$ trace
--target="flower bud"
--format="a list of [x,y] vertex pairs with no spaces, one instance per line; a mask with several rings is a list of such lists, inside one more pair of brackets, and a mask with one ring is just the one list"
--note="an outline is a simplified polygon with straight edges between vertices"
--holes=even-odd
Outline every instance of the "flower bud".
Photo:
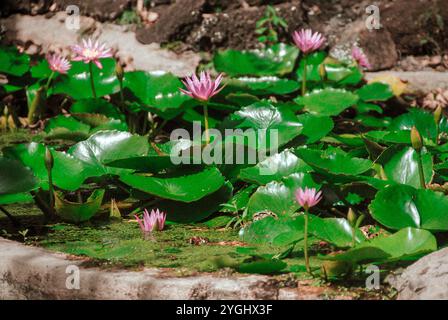
[[434,112],[434,120],[436,125],[438,126],[440,122],[442,114],[442,107],[439,105]]
[[120,82],[121,80],[122,82],[124,75],[124,71],[120,63],[117,62],[116,64],[115,71],[116,75]]
[[350,225],[350,226],[354,227],[356,223],[357,217],[356,213],[354,212],[352,208],[349,208],[347,216],[347,219]]
[[419,132],[415,126],[411,128],[411,140],[412,146],[416,151],[420,152],[423,147],[423,143],[422,138]]
[[47,147],[46,146],[45,157],[45,164],[47,171],[51,171],[54,165],[54,159],[50,149]]

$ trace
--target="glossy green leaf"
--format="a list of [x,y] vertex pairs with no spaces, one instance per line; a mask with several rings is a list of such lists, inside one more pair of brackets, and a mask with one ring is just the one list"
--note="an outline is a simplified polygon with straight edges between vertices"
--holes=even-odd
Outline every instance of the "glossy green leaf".
[[387,84],[377,82],[373,82],[373,83],[366,84],[366,85],[356,91],[356,92],[361,100],[366,101],[385,101],[393,97],[394,95],[390,86]]
[[243,263],[239,265],[237,269],[239,273],[262,274],[274,274],[279,272],[287,267],[286,263],[280,260],[274,259],[268,260],[270,259],[261,259],[263,260],[258,260],[250,262]]
[[[312,53],[307,56],[307,81],[316,82],[322,80],[320,69],[326,57],[326,53],[322,51]],[[297,80],[301,82],[303,77],[303,71],[305,67],[305,59],[300,59],[299,67],[296,72],[297,76]]]
[[309,165],[317,170],[321,172],[327,172],[338,175],[359,175],[367,171],[373,167],[373,163],[369,160],[355,157],[351,157],[341,149],[331,147],[324,151],[303,148],[296,150],[297,155]]
[[119,174],[128,170],[109,167],[105,164],[117,159],[122,159],[128,157],[134,157],[146,155],[149,148],[146,138],[125,132],[115,131],[100,131],[90,137],[86,140],[78,143],[69,149],[67,152],[83,164],[83,172],[85,177],[96,177],[111,174]]
[[220,189],[213,193],[208,195],[197,201],[191,202],[189,203],[177,201],[165,200],[157,203],[157,208],[167,213],[167,220],[180,223],[189,223],[201,221],[207,218],[218,211],[221,205],[227,202],[231,198],[233,190],[232,183],[226,182]]
[[109,102],[105,100],[101,99],[84,99],[75,102],[70,109],[71,113],[80,114],[101,114],[107,117],[116,119],[123,120],[124,118],[122,114],[118,109],[118,108]]
[[303,129],[302,125],[298,120],[294,112],[286,108],[278,108],[266,101],[262,101],[243,108],[232,116],[234,120],[243,121],[236,127],[241,128],[251,128],[256,130],[258,146],[264,144],[268,146],[274,146],[275,140],[271,141],[272,134],[277,137],[279,146],[283,145],[300,135]]
[[319,186],[312,178],[309,174],[303,173],[295,173],[285,178],[280,182],[275,181],[271,182],[264,186],[259,187],[255,193],[250,198],[247,208],[247,214],[248,218],[252,218],[254,215],[262,213],[273,213],[279,216],[291,215],[293,213],[300,207],[295,198],[295,192],[300,187],[319,188]]
[[326,256],[323,258],[327,260],[346,261],[361,264],[366,263],[392,261],[415,259],[433,251],[437,250],[437,243],[435,237],[429,232],[425,230],[410,228],[405,228],[392,235],[386,236],[382,235],[370,241],[367,241],[341,254],[333,256]]
[[437,134],[437,130],[434,119],[433,114],[424,110],[420,108],[410,108],[408,112],[398,117],[394,118],[389,128],[390,131],[411,130],[414,125],[420,133],[422,137],[427,138],[434,140]]
[[289,150],[285,150],[282,152],[271,156],[259,163],[255,166],[243,169],[240,171],[239,178],[242,180],[259,184],[264,185],[272,181],[280,181],[281,179],[294,173],[309,171],[311,168],[298,158],[294,153]]
[[435,231],[444,231],[448,230],[448,216],[446,212],[448,209],[448,197],[441,193],[425,189],[416,189],[412,187],[404,185],[391,185],[379,191],[369,207],[373,218],[385,226],[392,229],[399,229],[409,227],[420,228]]
[[20,203],[31,203],[34,201],[33,197],[30,193],[26,192],[26,193],[5,194],[0,194],[0,205],[4,205]]
[[300,96],[294,100],[300,105],[304,105],[306,109],[310,112],[314,114],[330,116],[334,116],[339,114],[348,108],[356,104],[358,100],[358,96],[348,91],[341,89],[325,88],[327,89],[316,90],[312,92],[305,95],[304,97]]
[[8,74],[15,76],[21,76],[25,74],[29,69],[30,58],[28,55],[17,52],[19,51],[14,47],[8,47],[0,46],[0,72]]
[[300,88],[300,84],[293,80],[275,77],[276,76],[266,76],[262,77],[243,77],[232,79],[226,81],[226,91],[233,92],[237,91],[241,91],[246,92],[253,95],[266,95],[275,94],[279,95],[288,94],[296,91]]
[[96,189],[89,197],[86,202],[83,203],[73,202],[66,200],[61,193],[55,192],[55,211],[63,220],[74,223],[78,223],[90,220],[98,211],[100,209],[105,192],[105,189]]
[[59,115],[50,119],[47,123],[45,127],[45,132],[50,133],[56,129],[60,129],[59,131],[60,133],[62,128],[69,132],[79,132],[87,136],[90,130],[90,126],[83,123],[70,116],[68,117],[63,115]]
[[23,166],[23,164],[16,160],[0,157],[0,195],[9,194],[22,193],[30,191],[36,188],[38,184],[37,180],[34,176],[31,170]]
[[303,125],[302,135],[306,136],[308,144],[316,142],[330,133],[334,126],[334,124],[331,118],[327,116],[321,116],[308,113],[305,113],[298,116],[298,121]]
[[217,168],[210,168],[198,173],[183,176],[166,178],[162,177],[145,176],[135,174],[121,175],[119,180],[130,186],[139,190],[161,198],[185,202],[191,202],[196,201],[220,189],[225,182],[223,177]]
[[[27,167],[29,167],[40,182],[39,186],[45,190],[48,190],[48,174],[44,163],[45,153],[45,147],[43,144],[33,143],[28,144],[21,144],[3,149],[3,153],[6,157],[16,159],[23,163]],[[63,152],[58,152],[53,150],[52,153],[54,160],[54,166],[52,172],[54,185],[62,189],[71,191],[76,190],[80,187],[84,180],[83,167],[82,163],[70,155]]]
[[292,72],[299,52],[296,47],[283,44],[277,44],[269,48],[261,50],[244,51],[232,50],[218,51],[215,55],[213,60],[215,67],[218,72],[223,72],[232,77],[248,75],[257,76],[281,76]]
[[181,81],[171,73],[159,72],[152,72],[136,71],[134,72],[128,72],[125,74],[124,85],[127,88],[135,95],[147,110],[160,114],[172,110],[175,114],[184,111],[180,109],[186,102],[193,100],[190,97],[182,93],[179,89],[184,87]]
[[[90,78],[89,65],[81,61],[74,61],[70,63],[73,65],[67,74],[59,77],[58,81],[55,81],[53,91],[54,94],[66,94],[77,100],[82,99],[93,98],[93,95],[90,82]],[[104,69],[100,69],[93,65],[93,76],[97,97],[100,97],[118,92],[119,90],[119,83],[115,73],[115,66],[116,64],[115,59],[112,58],[100,59]]]
[[[412,147],[402,146],[394,146],[383,152],[378,161],[378,162],[382,164],[386,175],[388,179],[397,183],[409,185],[417,188],[421,188],[418,166],[418,153]],[[423,168],[426,184],[431,182],[433,174],[433,164],[431,155],[425,148],[422,153],[422,158]]]

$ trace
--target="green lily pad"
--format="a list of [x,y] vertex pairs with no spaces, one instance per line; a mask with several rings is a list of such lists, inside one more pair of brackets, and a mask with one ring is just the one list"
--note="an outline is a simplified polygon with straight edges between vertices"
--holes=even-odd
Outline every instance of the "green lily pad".
[[225,182],[224,178],[217,168],[210,168],[194,174],[176,177],[168,177],[170,178],[147,176],[139,175],[135,174],[121,175],[120,180],[126,184],[141,191],[148,193],[161,198],[185,202],[191,202],[199,200],[207,195],[219,190]]
[[253,95],[269,95],[273,94],[282,95],[291,93],[296,91],[300,88],[300,84],[293,80],[287,79],[271,76],[266,76],[262,77],[243,77],[231,79],[225,82],[226,86],[225,90],[230,92],[241,91],[246,92]]
[[390,86],[387,84],[376,82],[374,82],[366,85],[356,91],[356,94],[358,94],[359,98],[364,101],[385,101],[393,97],[394,95]]
[[109,118],[115,118],[113,119],[123,120],[124,118],[123,114],[120,112],[116,106],[103,99],[85,99],[74,102],[70,109],[71,113],[78,114],[101,114]]
[[[77,100],[91,98],[93,98],[93,95],[90,82],[90,77],[89,65],[81,61],[74,61],[70,63],[73,65],[66,75],[61,75],[58,80],[54,83],[53,90],[53,94],[66,94]],[[100,97],[118,92],[119,90],[119,83],[115,73],[115,59],[111,58],[100,59],[104,69],[100,69],[93,65],[93,75],[95,88],[97,97]]]
[[258,188],[256,192],[251,197],[247,206],[247,216],[249,219],[259,213],[273,213],[279,216],[287,216],[292,214],[300,207],[295,198],[295,192],[300,187],[319,188],[319,185],[312,179],[311,175],[304,173],[295,173],[285,178],[280,182],[274,181]]
[[356,104],[359,98],[358,96],[350,92],[343,89],[325,88],[327,89],[320,89],[299,97],[294,100],[300,105],[304,105],[307,110],[311,113],[320,115],[333,116],[338,115],[346,109]]
[[257,76],[281,76],[292,72],[299,53],[298,48],[281,43],[262,50],[243,51],[233,50],[218,51],[215,55],[213,60],[215,67],[218,72],[223,72],[232,77],[248,75]]
[[0,72],[1,72],[15,76],[21,76],[25,74],[29,70],[30,58],[28,55],[19,53],[16,47],[8,47],[0,46]]
[[187,203],[178,201],[166,200],[157,203],[157,207],[168,215],[166,220],[179,223],[189,223],[201,221],[207,218],[218,211],[222,204],[226,203],[232,197],[233,187],[230,182],[225,182],[221,188],[215,192],[205,196],[197,201]]
[[311,168],[298,158],[294,153],[289,150],[284,150],[282,152],[269,157],[255,166],[240,170],[239,178],[244,181],[256,183],[264,185],[272,181],[278,181],[285,177],[295,173],[309,171]]
[[55,191],[55,210],[58,215],[64,220],[73,223],[78,223],[90,220],[98,211],[100,209],[105,192],[105,189],[95,189],[89,197],[86,202],[82,203],[72,202],[65,199],[61,193]]
[[16,160],[0,157],[0,195],[20,193],[28,192],[38,187],[38,181],[34,176],[31,170],[25,167],[23,164]]
[[147,154],[149,147],[146,138],[125,132],[117,131],[100,131],[91,136],[86,140],[78,143],[71,147],[67,153],[71,155],[83,164],[83,172],[85,177],[98,177],[104,175],[117,175],[124,172],[128,172],[130,170],[109,167],[105,164],[114,160],[129,157],[135,157]]
[[433,251],[437,250],[437,243],[435,237],[429,232],[425,230],[417,229],[408,227],[403,229],[392,235],[386,236],[380,236],[370,241],[367,241],[341,254],[335,255],[328,255],[322,258],[326,260],[345,261],[361,264],[376,262],[381,262],[403,260],[413,260]]
[[[11,147],[4,148],[3,153],[5,157],[16,159],[23,163],[23,165],[30,168],[34,174],[39,180],[39,186],[45,190],[48,190],[48,174],[45,165],[45,147],[43,144],[33,143],[28,144],[21,144]],[[72,191],[76,190],[81,186],[85,179],[83,172],[83,164],[70,155],[63,152],[59,152],[51,150],[54,160],[54,166],[52,172],[54,185],[62,189]]]
[[[412,186],[416,188],[421,188],[418,166],[418,153],[412,147],[404,146],[392,146],[381,154],[381,155],[377,161],[383,165],[384,171],[388,179],[400,184],[404,184]],[[426,183],[430,183],[433,176],[433,167],[432,156],[425,148],[422,152],[422,157],[423,169]]]
[[378,192],[369,207],[372,217],[380,223],[389,228],[397,230],[403,228],[409,227],[418,228],[434,231],[444,231],[448,230],[448,215],[445,214],[448,207],[448,197],[442,193],[424,189],[416,189],[412,187],[404,185],[391,185]]
[[361,158],[351,157],[341,149],[329,147],[327,150],[317,150],[301,148],[296,150],[296,154],[310,166],[321,172],[326,172],[338,175],[359,175],[367,171],[373,167],[373,164],[370,160]]
[[310,144],[318,141],[332,131],[334,124],[331,118],[327,116],[316,115],[308,113],[305,113],[297,116],[298,120],[303,126],[302,135],[306,136],[307,140],[306,143]]

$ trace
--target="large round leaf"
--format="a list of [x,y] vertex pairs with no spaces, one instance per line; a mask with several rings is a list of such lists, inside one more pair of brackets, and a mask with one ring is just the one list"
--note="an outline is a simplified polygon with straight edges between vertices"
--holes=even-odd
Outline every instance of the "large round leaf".
[[[394,146],[383,152],[378,161],[378,162],[382,164],[387,178],[395,182],[412,186],[416,188],[421,188],[418,165],[418,154],[414,148],[406,146]],[[431,155],[425,148],[422,153],[422,158],[423,168],[426,184],[431,182],[433,174],[433,164]]]
[[86,202],[82,203],[67,201],[69,200],[64,199],[63,195],[57,192],[54,193],[55,197],[55,211],[63,220],[74,223],[78,223],[86,221],[90,219],[97,213],[101,206],[105,191],[104,189],[96,189],[89,197]]
[[[22,144],[3,149],[4,155],[9,158],[13,158],[18,160],[31,169],[36,177],[40,180],[40,187],[48,191],[48,174],[45,165],[45,147],[43,144],[33,143],[28,144]],[[63,152],[59,152],[51,150],[54,160],[54,166],[52,170],[53,180],[53,184],[62,189],[72,191],[78,189],[84,181],[83,168],[82,163],[78,161],[71,156]]]
[[225,181],[219,170],[216,168],[210,168],[194,174],[176,177],[162,178],[164,177],[157,177],[134,174],[121,175],[120,180],[132,187],[139,190],[161,198],[185,202],[191,202],[196,201],[218,190],[223,185]]
[[23,166],[23,164],[18,161],[11,159],[0,157],[0,195],[8,194],[21,193],[27,192],[32,190],[37,187],[38,183],[31,170]]
[[78,143],[69,149],[67,152],[83,164],[83,173],[86,178],[91,177],[95,177],[110,174],[118,174],[129,170],[107,167],[105,164],[117,159],[122,159],[128,157],[134,157],[146,155],[149,149],[149,145],[144,137],[125,132],[115,131],[100,131],[90,137],[86,140]]
[[263,185],[273,181],[278,181],[285,177],[294,173],[310,171],[308,170],[312,169],[308,166],[293,153],[289,150],[284,150],[284,151],[269,157],[255,166],[243,169],[240,171],[239,178],[245,181],[257,183]]
[[242,76],[246,75],[261,76],[265,76],[284,75],[292,72],[299,52],[297,48],[293,46],[289,46],[285,44],[277,44],[269,48],[261,50],[242,51],[234,50],[230,50],[220,51],[215,54],[213,62],[217,71],[224,72],[230,76]]
[[436,231],[444,231],[448,230],[448,216],[446,213],[448,209],[448,197],[441,193],[423,189],[416,189],[412,187],[404,185],[391,185],[379,191],[369,207],[373,218],[385,226],[392,229],[399,229],[407,227],[419,228]]
[[361,264],[364,263],[391,261],[416,259],[430,252],[437,250],[437,243],[435,237],[429,232],[425,230],[410,228],[403,229],[392,235],[388,236],[380,236],[370,241],[367,241],[341,254],[324,256],[324,259],[329,260],[344,261]]
[[298,90],[300,88],[300,84],[293,80],[275,77],[273,76],[267,76],[263,77],[242,77],[226,81],[226,85],[225,92],[232,92],[241,91],[246,92],[250,94],[257,95],[268,95],[273,94],[282,95],[291,93]]
[[422,109],[418,108],[410,108],[409,112],[395,118],[393,120],[389,127],[389,131],[411,130],[415,126],[422,136],[422,137],[434,140],[437,134],[437,127],[436,127],[433,114]]
[[15,47],[6,47],[0,46],[0,72],[6,73],[15,76],[21,76],[25,74],[29,69],[30,59],[28,55],[19,53]]
[[389,99],[394,96],[391,87],[387,84],[376,82],[375,83],[371,83],[364,86],[356,91],[356,92],[361,100],[366,101],[385,101]]
[[[58,94],[66,94],[76,99],[84,99],[93,97],[90,81],[90,76],[89,65],[81,61],[74,61],[71,68],[68,72],[66,76],[61,76],[54,84],[53,93]],[[93,76],[96,94],[100,97],[118,92],[119,90],[119,83],[115,73],[115,67],[116,63],[113,58],[109,58],[105,59],[100,59],[104,69],[100,69],[93,65]]]
[[309,165],[317,170],[338,175],[359,175],[367,171],[373,167],[373,163],[369,160],[350,156],[342,150],[337,148],[329,148],[326,150],[316,150],[303,148],[296,150],[297,155]]
[[76,102],[72,105],[70,109],[71,113],[80,114],[101,114],[107,117],[116,119],[123,120],[124,118],[123,114],[119,111],[117,107],[109,102],[103,99],[84,99]]
[[220,189],[213,193],[208,195],[197,201],[191,202],[189,203],[177,201],[165,200],[157,203],[157,208],[167,213],[167,220],[180,223],[188,223],[197,222],[205,219],[219,210],[221,205],[227,202],[232,197],[233,187],[230,182],[226,182]]
[[234,114],[232,119],[242,121],[238,126],[238,128],[251,128],[256,130],[257,142],[258,145],[269,145],[269,137],[272,135],[276,135],[279,146],[283,145],[300,135],[303,129],[302,125],[298,120],[294,112],[286,108],[282,108],[276,107],[266,101],[258,102],[244,108]]
[[299,96],[295,101],[300,105],[304,105],[307,110],[312,113],[321,115],[334,116],[339,114],[348,108],[356,104],[358,100],[358,96],[348,91],[341,89],[325,88],[327,89],[316,90],[303,96]]
[[303,129],[301,134],[307,137],[307,144],[313,143],[319,140],[327,135],[333,129],[334,125],[332,119],[328,116],[321,116],[308,113],[305,113],[298,116],[298,121],[303,125]]
[[124,80],[124,86],[130,90],[139,100],[143,107],[149,108],[149,110],[162,115],[166,112],[170,110],[174,112],[174,116],[182,111],[181,106],[188,101],[192,101],[190,97],[182,93],[179,89],[183,87],[183,85],[181,81],[171,73],[159,72],[152,72],[136,71],[134,72],[126,72]]
[[269,183],[265,186],[260,186],[250,199],[247,208],[247,212],[248,218],[252,218],[256,213],[273,213],[279,216],[291,215],[293,213],[300,207],[296,200],[295,195],[296,190],[301,187],[301,188],[310,187],[319,188],[319,185],[314,182],[310,174],[303,173],[295,173],[285,178],[280,182],[274,181]]

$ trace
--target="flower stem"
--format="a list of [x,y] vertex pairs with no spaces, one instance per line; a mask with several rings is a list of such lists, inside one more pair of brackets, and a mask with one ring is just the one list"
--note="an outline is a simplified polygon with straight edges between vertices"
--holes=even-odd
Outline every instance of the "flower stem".
[[54,73],[56,72],[52,71],[49,77],[45,86],[45,87],[47,91],[49,87],[54,76]]
[[93,98],[97,98],[97,97],[94,84],[93,71],[93,63],[91,62],[89,62],[90,81],[93,97]]
[[207,146],[210,142],[209,130],[208,115],[208,103],[204,103],[203,107],[204,113],[204,118],[205,136],[206,144]]
[[306,271],[311,274],[311,271],[309,263],[308,246],[308,210],[305,210],[304,219],[304,253],[305,261]]
[[422,159],[421,155],[421,151],[417,151],[418,163],[418,167],[420,182],[422,188],[425,189],[426,189],[426,185],[424,173]]
[[308,63],[307,59],[307,55],[305,55],[303,56],[304,66],[302,78],[302,95],[303,97],[306,93],[306,91],[307,85],[306,87],[307,75],[307,61]]

